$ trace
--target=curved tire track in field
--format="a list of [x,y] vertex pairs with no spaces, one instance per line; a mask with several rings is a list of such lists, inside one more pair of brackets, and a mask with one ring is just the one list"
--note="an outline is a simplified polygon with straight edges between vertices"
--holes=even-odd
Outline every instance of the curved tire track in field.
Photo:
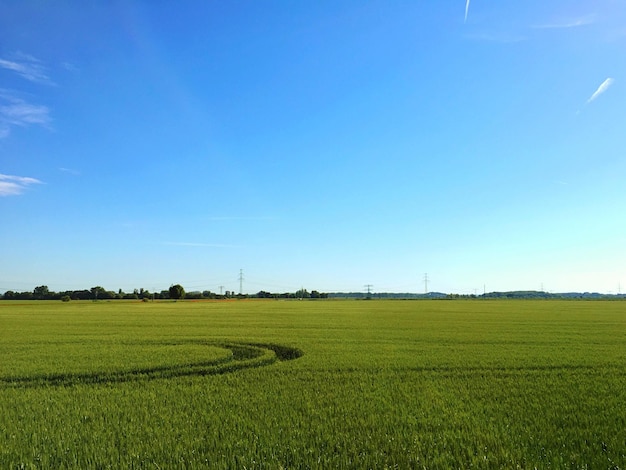
[[[107,384],[146,380],[165,379],[190,376],[220,375],[246,369],[267,366],[279,361],[293,360],[302,356],[303,352],[297,348],[271,343],[253,343],[229,341],[183,341],[175,343],[180,345],[189,344],[198,344],[223,348],[228,350],[232,353],[225,358],[166,366],[158,366],[110,372],[97,371],[85,373],[60,373],[0,377],[0,387],[31,388],[53,386],[69,386],[91,384]],[[150,342],[151,346],[157,344],[172,345],[171,340],[161,342]]]

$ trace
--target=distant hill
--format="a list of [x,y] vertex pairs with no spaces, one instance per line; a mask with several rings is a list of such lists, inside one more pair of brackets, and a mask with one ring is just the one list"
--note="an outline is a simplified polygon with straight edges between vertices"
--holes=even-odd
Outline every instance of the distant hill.
[[626,299],[626,294],[604,294],[592,292],[577,292],[553,293],[542,291],[508,291],[504,292],[492,292],[479,295],[449,294],[439,292],[419,293],[394,293],[386,292],[369,294],[364,292],[336,292],[328,294],[328,298],[377,299],[460,299],[464,298],[469,299],[616,299],[614,300]]
[[369,294],[362,292],[351,292],[347,293],[343,292],[337,292],[333,293],[329,293],[328,298],[345,298],[364,299],[368,298],[377,299],[438,299],[447,298],[448,294],[438,292],[420,293],[422,294],[412,293],[388,293],[390,292],[374,293]]

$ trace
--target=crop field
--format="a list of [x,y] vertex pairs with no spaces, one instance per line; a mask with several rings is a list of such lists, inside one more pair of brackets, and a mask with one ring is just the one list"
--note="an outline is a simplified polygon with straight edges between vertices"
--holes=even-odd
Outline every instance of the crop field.
[[0,468],[249,468],[424,468],[431,469],[464,468],[626,468],[626,302],[613,301],[299,301],[242,300],[205,302],[0,302]]

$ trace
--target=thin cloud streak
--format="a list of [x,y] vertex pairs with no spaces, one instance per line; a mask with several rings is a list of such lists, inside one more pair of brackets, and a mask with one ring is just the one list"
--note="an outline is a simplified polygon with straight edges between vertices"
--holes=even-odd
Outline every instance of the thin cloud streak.
[[545,24],[541,24],[532,26],[532,28],[537,29],[562,29],[575,28],[589,25],[595,23],[595,17],[591,16],[572,19],[559,22]]
[[586,104],[588,104],[592,102],[596,99],[602,94],[606,92],[610,86],[614,83],[614,79],[609,77],[603,82],[591,96],[587,101]]
[[60,166],[59,171],[76,176],[78,176],[81,174],[80,171],[68,168],[62,167],[61,168]]
[[19,98],[9,91],[0,89],[0,139],[8,136],[12,126],[25,127],[29,125],[39,125],[47,127],[51,121],[49,108],[43,105],[31,104],[20,98]]
[[[14,91],[0,88],[0,140],[8,137],[12,127],[17,126],[23,127],[34,124],[46,126],[50,123],[50,110],[47,106],[30,103],[19,97]],[[37,84],[56,85],[47,74],[46,69],[38,59],[30,55],[18,52],[13,54],[11,58],[0,57],[0,70],[4,69],[14,73],[26,80]]]
[[1,174],[0,175],[0,197],[5,196],[21,195],[30,185],[43,183],[39,180],[31,177],[25,177]]
[[15,102],[8,105],[0,106],[0,115],[5,122],[10,124],[23,126],[30,124],[40,124],[44,125],[49,123],[49,110],[46,106],[30,104],[25,102]]
[[470,4],[470,0],[466,0],[465,15],[464,19],[464,23],[468,22],[467,21],[468,15]]
[[0,58],[0,68],[12,71],[29,81],[42,84],[54,85],[54,83],[46,73],[46,68],[42,65],[40,61],[32,56],[26,54],[18,53],[16,55],[18,60],[11,60]]

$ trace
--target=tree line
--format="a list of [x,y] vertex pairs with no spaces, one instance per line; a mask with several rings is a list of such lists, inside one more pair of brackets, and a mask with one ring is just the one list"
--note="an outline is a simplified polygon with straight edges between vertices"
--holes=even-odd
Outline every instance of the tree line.
[[145,301],[156,300],[205,299],[253,298],[298,299],[319,299],[328,298],[328,294],[314,290],[310,292],[304,288],[292,293],[273,293],[265,291],[260,291],[255,294],[237,294],[231,291],[227,291],[223,294],[218,294],[208,290],[186,292],[183,286],[179,284],[173,284],[166,290],[152,292],[143,288],[135,289],[131,292],[125,292],[121,289],[114,291],[108,290],[99,285],[89,289],[71,290],[55,292],[50,290],[46,285],[37,286],[31,291],[25,291],[21,292],[9,290],[0,296],[0,300],[60,300],[64,301],[77,300],[141,300]]
[[[124,292],[121,288],[117,291],[107,290],[101,286],[96,286],[89,289],[71,290],[55,292],[51,290],[45,285],[35,287],[32,291],[24,291],[20,292],[11,290],[6,291],[0,298],[3,300],[109,300],[118,299],[133,300],[174,299],[185,298],[184,289],[179,285],[172,285],[170,289],[157,292],[151,292],[145,288],[138,289],[134,289],[133,292]],[[206,290],[201,295],[209,297],[214,294]]]
[[287,299],[325,299],[329,297],[329,294],[320,292],[316,290],[309,292],[305,289],[301,289],[293,293],[273,293],[265,291],[260,291],[253,296],[256,298],[264,298]]

